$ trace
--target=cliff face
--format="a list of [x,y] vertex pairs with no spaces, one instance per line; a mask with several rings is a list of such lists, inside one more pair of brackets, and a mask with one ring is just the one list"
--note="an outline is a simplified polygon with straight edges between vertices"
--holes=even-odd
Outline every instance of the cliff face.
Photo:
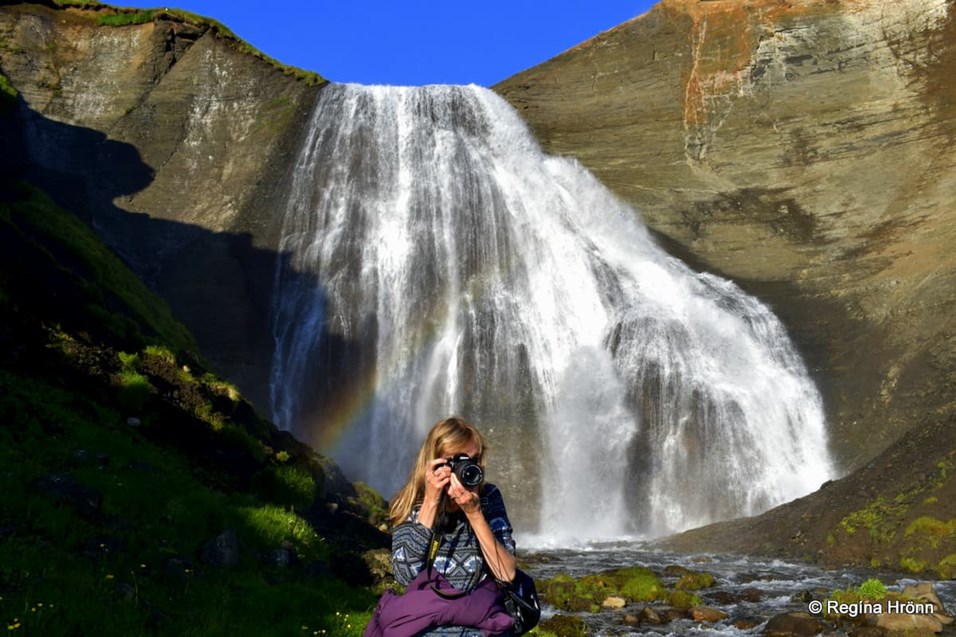
[[[956,494],[948,424],[956,397],[956,339],[952,329],[956,218],[956,83],[956,21],[946,0],[664,0],[654,10],[495,87],[522,113],[548,152],[574,156],[641,213],[665,247],[694,266],[728,276],[768,302],[786,323],[824,392],[835,454],[845,470],[866,466],[865,471],[756,522],[739,525],[712,545],[752,551],[765,538],[785,538],[768,548],[811,557],[834,536],[836,548],[847,546],[854,520],[905,494],[915,504],[886,523],[903,529],[913,515],[956,516],[924,508],[956,499],[923,488]],[[25,155],[28,174],[70,210],[84,211],[100,234],[163,296],[196,337],[204,355],[260,406],[265,404],[271,341],[268,318],[279,229],[273,220],[282,208],[297,141],[319,88],[282,72],[209,27],[161,14],[142,24],[114,28],[97,25],[98,12],[24,4],[0,7],[0,69],[19,92],[14,140],[2,129],[8,155]],[[867,559],[828,549],[834,561]],[[910,436],[869,463],[906,431]],[[894,558],[917,558],[901,545]],[[707,535],[693,537],[693,548],[706,546]],[[783,532],[799,527],[795,544]]]
[[66,208],[87,213],[100,235],[167,299],[175,313],[194,333],[205,356],[263,406],[271,346],[267,322],[278,229],[269,219],[284,202],[282,193],[301,124],[305,121],[318,89],[247,52],[211,25],[193,24],[162,14],[142,24],[117,27],[100,26],[97,11],[57,10],[26,4],[0,8],[0,68],[23,98],[17,113],[23,134],[18,151],[26,155],[29,177],[53,193]]
[[956,15],[946,0],[664,0],[651,11],[494,87],[521,112],[548,152],[576,157],[621,197],[634,205],[667,248],[696,267],[729,276],[768,302],[788,326],[824,392],[835,454],[844,469],[860,466],[925,417],[956,399],[956,341],[951,320],[956,286],[956,83]]

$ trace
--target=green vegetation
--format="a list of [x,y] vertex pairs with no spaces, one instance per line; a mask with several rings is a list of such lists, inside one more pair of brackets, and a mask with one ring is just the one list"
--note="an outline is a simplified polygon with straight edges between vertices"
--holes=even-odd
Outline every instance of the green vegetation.
[[852,513],[841,520],[840,525],[848,534],[852,535],[859,530],[866,529],[871,539],[881,543],[889,543],[895,538],[898,522],[905,514],[908,508],[905,498],[898,496],[892,501],[888,501],[885,497],[881,496],[872,503],[866,507]]
[[598,610],[605,599],[611,596],[619,596],[631,601],[652,601],[665,599],[668,593],[658,576],[652,571],[644,567],[636,566],[606,571],[578,578],[563,574],[539,583],[539,588],[547,601],[557,608],[574,612]]
[[921,543],[925,543],[934,549],[938,548],[941,542],[952,537],[956,532],[956,519],[951,519],[945,522],[937,519],[931,516],[922,516],[910,522],[903,535],[908,538],[912,537]]
[[[174,319],[167,305],[157,297],[110,251],[86,225],[75,216],[57,207],[45,194],[35,188],[23,185],[20,200],[0,207],[0,228],[13,239],[19,239],[17,250],[30,252],[22,257],[35,261],[44,271],[34,275],[55,280],[55,285],[67,288],[81,306],[68,308],[79,315],[71,318],[85,320],[89,327],[106,330],[114,337],[128,342],[162,344],[178,350],[195,350],[195,343],[187,330]],[[14,283],[30,284],[26,280]]]
[[936,570],[940,578],[945,579],[956,579],[956,553],[950,553],[939,562]]
[[927,570],[927,564],[925,561],[917,559],[913,557],[906,556],[899,559],[899,568],[903,571],[916,574],[922,573]]
[[675,588],[679,590],[698,590],[714,586],[715,582],[714,576],[709,573],[697,572],[685,572],[675,584]]
[[871,578],[863,582],[857,589],[857,591],[862,599],[872,601],[879,601],[885,598],[887,593],[885,586],[879,579]]
[[702,599],[697,595],[687,590],[673,590],[667,596],[667,604],[678,609],[686,610],[703,604]]
[[585,637],[589,632],[586,624],[580,617],[565,615],[556,615],[541,621],[540,630],[537,628],[529,634],[538,636],[551,635],[555,637]]
[[361,635],[377,597],[367,588],[353,588],[330,574],[342,543],[316,530],[306,516],[316,502],[325,475],[313,453],[259,418],[234,386],[214,377],[189,350],[193,338],[82,222],[59,209],[35,188],[23,187],[18,201],[0,203],[0,406],[0,625],[12,636],[37,634],[158,635]]
[[14,108],[17,102],[19,94],[17,90],[10,84],[8,78],[2,74],[0,74],[0,115]]
[[12,112],[16,107],[18,100],[19,93],[9,82],[4,75],[0,74],[0,117]]
[[143,10],[145,11],[123,12],[101,15],[98,19],[99,25],[116,27],[121,26],[141,24],[151,21],[154,14],[154,10]]

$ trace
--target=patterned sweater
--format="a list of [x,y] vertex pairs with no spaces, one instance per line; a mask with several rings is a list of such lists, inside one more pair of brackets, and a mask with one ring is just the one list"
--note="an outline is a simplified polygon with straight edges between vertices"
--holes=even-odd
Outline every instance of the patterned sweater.
[[[441,532],[441,542],[433,565],[456,588],[463,591],[472,591],[488,571],[477,538],[461,512],[450,515]],[[401,524],[394,529],[392,543],[392,563],[396,581],[406,586],[423,568],[433,531],[418,522],[419,507],[415,506],[406,523]],[[513,530],[507,516],[502,496],[497,487],[491,484],[485,484],[481,493],[481,509],[494,534],[502,545],[511,553],[515,554],[515,545],[512,535]],[[421,637],[483,637],[482,632],[474,628],[456,627],[442,627],[426,633]]]

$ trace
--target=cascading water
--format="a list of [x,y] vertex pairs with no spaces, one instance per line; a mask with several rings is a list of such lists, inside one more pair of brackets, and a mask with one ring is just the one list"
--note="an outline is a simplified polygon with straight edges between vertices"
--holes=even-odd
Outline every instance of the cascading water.
[[512,516],[558,541],[665,532],[757,512],[815,489],[831,474],[820,398],[779,322],[767,308],[729,282],[691,270],[656,247],[635,215],[574,161],[544,155],[518,115],[494,93],[477,87],[436,86],[412,88],[331,85],[321,91],[296,168],[283,230],[274,309],[276,348],[271,391],[275,420],[334,456],[351,478],[365,480],[388,496],[403,482],[425,431],[439,418],[456,412],[479,424],[492,441],[491,472],[506,494]]

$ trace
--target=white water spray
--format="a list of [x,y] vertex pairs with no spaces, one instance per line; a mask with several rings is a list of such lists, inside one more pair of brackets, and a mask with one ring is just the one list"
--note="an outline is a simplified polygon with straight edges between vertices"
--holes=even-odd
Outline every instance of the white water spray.
[[277,272],[275,310],[276,358],[271,381],[275,420],[331,453],[353,479],[364,479],[388,496],[403,482],[425,432],[439,418],[456,412],[479,424],[492,441],[491,469],[516,519],[537,521],[539,533],[562,542],[635,533],[657,534],[758,512],[811,491],[832,474],[820,398],[778,320],[767,308],[729,282],[691,270],[656,247],[635,215],[574,161],[544,155],[517,114],[498,95],[477,87],[436,86],[408,88],[332,85],[322,90],[297,165],[280,247],[285,257]]

